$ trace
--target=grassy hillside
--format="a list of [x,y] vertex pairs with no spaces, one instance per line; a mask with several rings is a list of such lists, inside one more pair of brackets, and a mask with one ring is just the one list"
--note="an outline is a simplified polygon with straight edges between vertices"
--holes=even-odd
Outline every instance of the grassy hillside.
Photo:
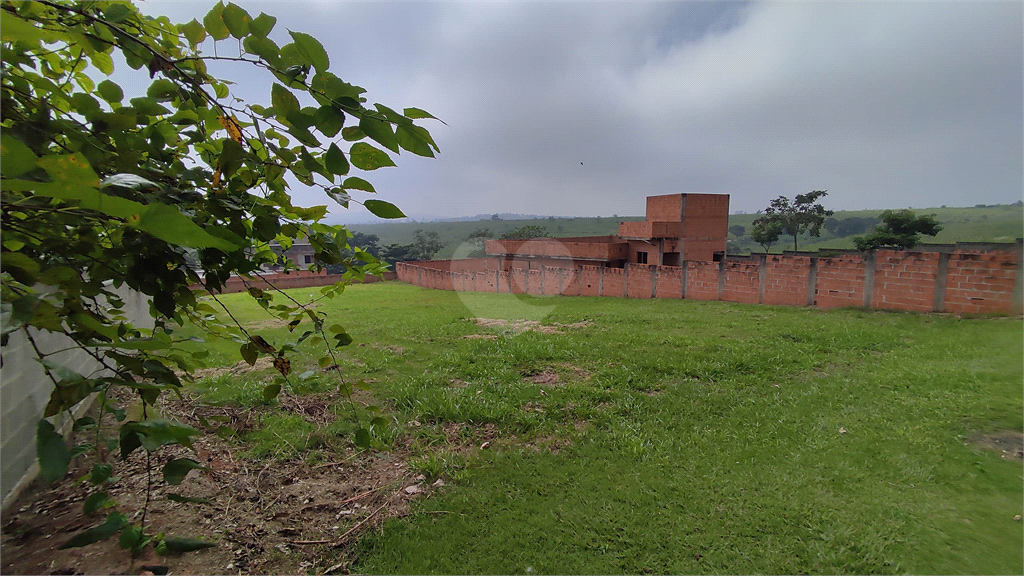
[[[387,223],[350,226],[350,230],[378,235],[381,245],[394,243],[407,244],[412,242],[414,230],[435,231],[446,246],[436,255],[438,259],[451,257],[457,247],[477,228],[487,228],[497,237],[507,231],[520,226],[533,225],[543,226],[554,236],[582,236],[616,234],[619,221],[643,220],[642,216],[629,217],[579,218],[550,218],[526,220],[416,223]],[[920,214],[935,214],[945,229],[937,236],[927,242],[952,243],[960,241],[1009,242],[1024,235],[1024,209],[1016,205],[997,205],[986,207],[927,208],[914,210]],[[812,250],[820,248],[853,248],[852,237],[838,237],[824,232],[820,238],[800,238],[800,248]],[[855,217],[877,217],[883,210],[862,210],[858,211],[837,211],[833,217],[839,220]],[[733,244],[734,252],[742,253],[762,249],[744,235]],[[749,228],[757,214],[730,215],[730,226],[739,225]],[[792,248],[792,240],[773,247],[773,252]]]

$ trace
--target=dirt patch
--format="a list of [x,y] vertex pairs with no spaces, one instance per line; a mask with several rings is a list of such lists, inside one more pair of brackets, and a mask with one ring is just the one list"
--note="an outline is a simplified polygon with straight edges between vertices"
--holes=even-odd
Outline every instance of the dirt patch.
[[547,371],[543,371],[531,375],[525,376],[527,380],[535,384],[550,386],[558,385],[560,381],[560,377],[558,373]]
[[243,360],[231,366],[220,367],[195,370],[193,373],[194,379],[218,377],[227,374],[236,375],[242,375],[246,373],[273,369],[273,358],[264,355],[259,357],[251,367],[248,363]]
[[450,385],[455,388],[465,388],[469,385],[464,381],[460,379],[456,378],[450,381]]
[[259,330],[274,329],[284,327],[289,324],[284,320],[274,318],[272,319],[268,319],[250,322],[243,325],[250,330]]
[[[174,556],[157,556],[150,545],[137,559],[118,547],[116,537],[84,548],[57,550],[71,536],[102,522],[106,510],[87,517],[81,507],[93,488],[76,480],[88,472],[96,461],[94,453],[77,458],[64,480],[27,490],[3,517],[1,573],[8,574],[140,574],[146,566],[165,566],[174,574],[249,574],[345,572],[357,537],[376,528],[386,519],[409,514],[409,501],[426,497],[437,487],[415,479],[406,462],[409,452],[401,446],[389,453],[358,453],[351,447],[340,450],[334,461],[312,466],[300,460],[248,460],[238,456],[239,444],[210,434],[195,439],[193,451],[176,445],[153,455],[153,489],[146,519],[147,533],[199,538],[217,543],[215,548]],[[120,480],[104,487],[121,512],[131,515],[142,508],[147,480],[145,454],[140,449],[123,462],[115,462],[117,456],[109,452],[103,460],[113,463]],[[192,471],[178,487],[164,484],[159,471],[170,458],[193,458],[207,466],[206,470]],[[221,417],[240,430],[252,425],[244,410],[214,406],[187,406],[183,409],[196,418]],[[331,416],[326,408],[332,400],[323,394],[286,401],[286,408],[319,422]],[[204,504],[179,503],[167,499],[169,494],[206,499]],[[165,406],[164,414],[176,412],[178,407]]]
[[570,363],[560,363],[555,365],[555,366],[566,370],[572,373],[577,379],[582,380],[586,380],[590,378],[591,374],[588,370],[582,368]]
[[590,321],[585,321],[568,324],[560,324],[556,323],[549,325],[543,325],[537,321],[521,319],[517,320],[492,319],[484,318],[475,318],[471,320],[481,327],[498,329],[511,331],[515,333],[520,333],[530,331],[547,334],[559,334],[563,333],[561,328],[570,329],[577,329],[586,327],[592,325]]
[[1024,433],[1018,430],[1007,430],[989,434],[976,436],[968,441],[969,444],[981,449],[999,451],[1002,457],[1008,459],[1013,458],[1024,459]]
[[463,335],[463,339],[477,339],[492,340],[496,340],[498,336],[491,334],[472,334],[464,336]]

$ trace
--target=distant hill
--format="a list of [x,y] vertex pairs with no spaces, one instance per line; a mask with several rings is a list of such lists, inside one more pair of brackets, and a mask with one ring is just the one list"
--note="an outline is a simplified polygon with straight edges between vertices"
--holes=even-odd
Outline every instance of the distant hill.
[[[395,222],[349,226],[349,230],[378,235],[381,245],[412,243],[414,231],[437,232],[445,246],[435,257],[439,259],[450,258],[458,246],[476,229],[488,229],[495,238],[512,229],[528,225],[543,226],[554,237],[591,236],[617,234],[618,222],[644,220],[643,216],[621,217],[594,217],[578,218],[556,217],[521,219],[506,218],[500,214],[501,220],[490,220],[490,215],[480,215],[485,219],[438,222]],[[950,243],[971,241],[986,242],[1011,242],[1024,235],[1024,208],[1020,205],[990,205],[971,207],[946,207],[913,209],[919,214],[934,214],[944,228],[936,238],[926,237],[925,241],[933,243]],[[730,234],[730,253],[742,254],[762,250],[748,235],[751,223],[759,214],[736,214],[729,217],[729,226],[744,226],[744,235],[736,237]],[[800,238],[800,249],[815,250],[821,248],[853,248],[852,234],[844,237],[824,230],[820,238]],[[838,221],[855,218],[876,218],[883,210],[836,211],[833,217]],[[792,239],[781,238],[778,245],[772,247],[772,252],[792,248]]]

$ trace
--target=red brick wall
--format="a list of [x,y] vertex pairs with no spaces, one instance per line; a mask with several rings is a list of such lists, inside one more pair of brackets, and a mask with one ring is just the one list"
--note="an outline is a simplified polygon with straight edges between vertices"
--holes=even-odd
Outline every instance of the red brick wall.
[[656,298],[682,298],[682,267],[672,267],[658,266],[657,271]]
[[826,258],[819,258],[817,272],[817,285],[815,295],[815,305],[822,308],[853,307],[861,307],[864,303],[864,288],[865,276],[863,255],[858,254],[850,254]]
[[702,300],[718,300],[718,263],[706,261],[686,261],[687,269],[687,275],[686,298]]
[[724,264],[725,272],[725,278],[723,300],[735,302],[754,303],[759,303],[759,261],[731,261],[727,260]]
[[602,296],[608,296],[621,297],[625,295],[624,269],[616,268],[605,268],[603,271],[603,287]]
[[[868,274],[873,277],[871,307],[928,312],[936,306],[936,283],[946,259],[946,271],[941,309],[948,312],[965,313],[1008,313],[1014,311],[1014,293],[1019,255],[1014,249],[984,251],[974,248],[943,254],[936,252],[877,251],[870,260],[858,253],[816,258],[814,304],[819,307],[863,306]],[[420,267],[415,263],[397,263],[396,275],[400,280],[429,288],[510,292],[523,293],[529,276],[529,293],[534,294],[544,294],[561,294],[643,298],[650,298],[652,276],[656,277],[656,298],[679,298],[682,294],[683,268],[630,264],[628,270],[584,265],[578,269],[548,267],[541,271],[529,271],[452,273],[432,261],[433,267]],[[771,255],[765,260],[763,301],[768,304],[806,305],[812,257],[799,255]],[[725,260],[722,299],[729,301],[756,303],[760,286],[759,261]],[[719,263],[689,260],[686,264],[686,298],[714,301],[719,298]],[[331,277],[294,273],[292,277],[275,280],[279,286],[286,288],[301,282],[304,286],[334,283]],[[232,279],[233,284],[241,285],[241,279]]]
[[908,310],[926,312],[933,310],[934,293],[939,257],[939,253],[925,253],[879,250],[876,254],[874,288],[871,305],[876,308]]
[[1004,252],[983,254],[959,252],[953,252],[949,257],[945,289],[945,310],[951,312],[981,313],[1002,312],[1012,310],[1013,290],[1018,254]]
[[647,299],[651,298],[652,277],[656,266],[637,264],[628,264],[627,267],[628,272],[627,277],[627,297]]
[[601,286],[600,280],[601,274],[601,267],[597,266],[581,266],[580,280],[581,284],[579,292],[584,296],[600,296],[599,290]]
[[[227,280],[220,293],[226,294],[241,292],[247,290],[247,285],[262,289],[270,289],[272,284],[280,289],[307,287],[317,287],[331,285],[341,281],[341,275],[329,275],[324,272],[319,274],[308,271],[294,271],[288,274],[280,273],[263,273],[262,276],[265,280],[255,276],[251,279],[244,279],[235,275]],[[381,277],[371,276],[366,276],[362,283],[372,283],[381,281]],[[384,273],[384,280],[392,280],[399,279],[397,272]],[[190,285],[190,289],[205,289],[201,284]]]
[[764,303],[769,304],[796,305],[806,305],[807,301],[810,258],[803,256],[788,256],[769,255],[766,262]]
[[679,194],[648,196],[646,200],[646,221],[660,221],[679,222],[682,218],[682,200],[683,196]]

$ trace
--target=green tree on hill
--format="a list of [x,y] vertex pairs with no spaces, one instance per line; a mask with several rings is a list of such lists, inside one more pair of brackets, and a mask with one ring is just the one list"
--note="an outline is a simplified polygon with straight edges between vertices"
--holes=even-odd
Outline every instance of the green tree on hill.
[[826,210],[818,200],[827,195],[827,191],[820,190],[797,195],[793,201],[783,195],[771,201],[769,205],[764,211],[764,215],[754,221],[753,225],[765,232],[774,230],[776,226],[780,227],[782,233],[793,237],[795,251],[798,250],[798,235],[806,233],[818,237],[827,217],[834,213],[830,210]]
[[892,247],[900,249],[908,249],[920,244],[922,234],[934,236],[942,230],[942,226],[934,219],[934,215],[917,216],[913,210],[903,209],[898,211],[886,210],[881,215],[882,222],[868,235],[854,237],[854,243],[859,250],[871,250],[883,247]]
[[546,227],[535,225],[525,225],[508,231],[501,235],[499,239],[527,239],[549,237],[551,236]]

